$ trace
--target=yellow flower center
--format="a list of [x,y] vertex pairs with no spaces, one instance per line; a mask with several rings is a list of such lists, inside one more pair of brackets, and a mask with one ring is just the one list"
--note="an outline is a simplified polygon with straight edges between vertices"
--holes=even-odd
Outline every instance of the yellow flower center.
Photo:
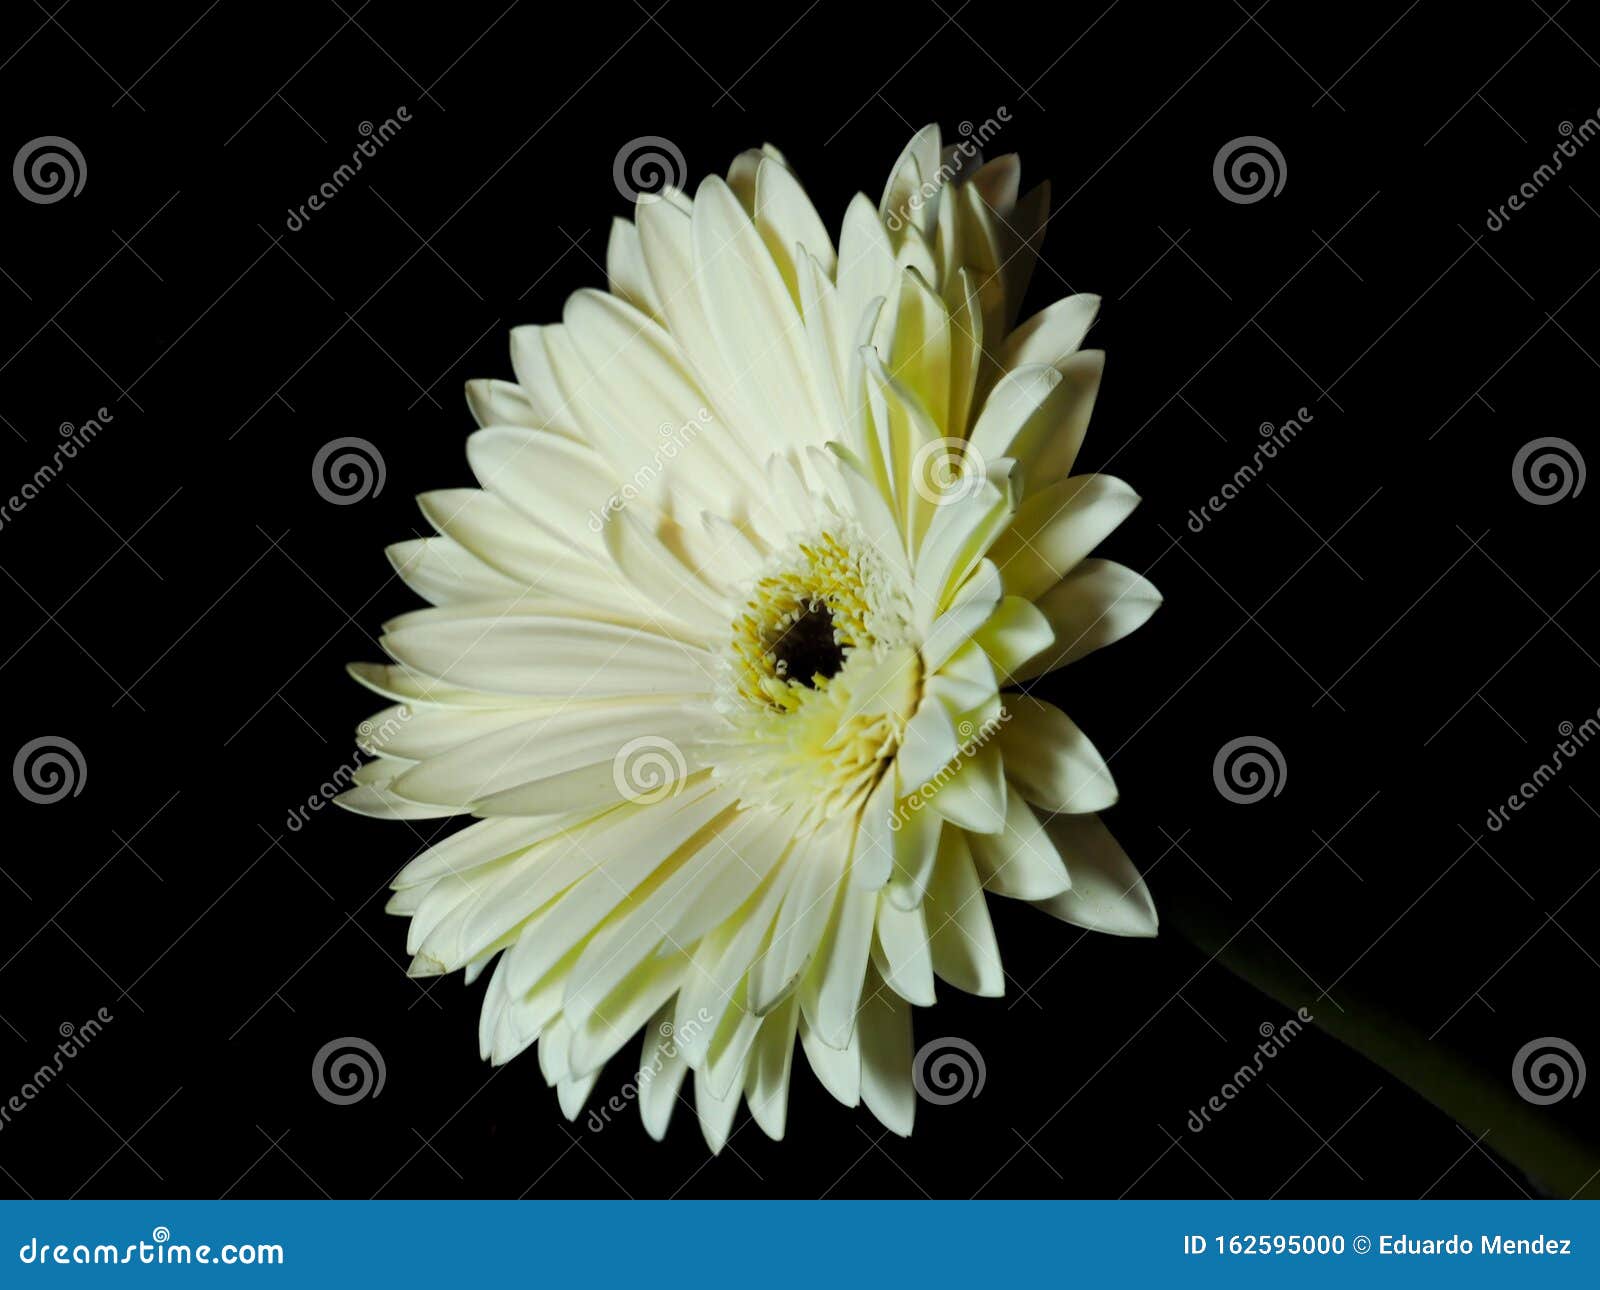
[[921,692],[920,657],[910,637],[909,605],[864,537],[843,526],[798,544],[793,556],[776,564],[756,580],[732,628],[728,675],[722,709],[732,728],[717,773],[735,781],[743,798],[753,803],[797,808],[803,821],[819,822],[860,805],[890,766]]

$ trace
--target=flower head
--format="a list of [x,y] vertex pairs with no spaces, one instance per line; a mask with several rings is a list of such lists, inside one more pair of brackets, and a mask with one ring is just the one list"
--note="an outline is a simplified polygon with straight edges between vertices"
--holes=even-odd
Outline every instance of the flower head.
[[407,819],[476,816],[400,871],[389,910],[408,917],[415,975],[492,970],[479,1028],[484,1057],[503,1063],[532,1046],[568,1117],[576,1117],[606,1062],[642,1038],[636,1087],[646,1128],[660,1138],[692,1072],[694,1108],[713,1151],[725,1142],[741,1097],[766,1133],[782,1136],[796,1039],[823,1085],[905,1135],[914,1120],[911,1007],[934,1004],[935,982],[987,996],[1005,985],[984,893],[1028,901],[1068,923],[1124,935],[1153,935],[1156,914],[1140,877],[1094,813],[1116,798],[1106,763],[1066,714],[1019,687],[1139,627],[1160,599],[1140,575],[1089,554],[1138,502],[1114,477],[1071,473],[1099,385],[1103,355],[1080,348],[1099,301],[1073,295],[1014,325],[1047,215],[1047,189],[1019,197],[1016,157],[980,163],[928,126],[900,154],[878,206],[860,195],[848,206],[837,248],[784,158],[770,147],[744,154],[690,196],[668,189],[612,228],[606,289],[575,293],[558,324],[513,331],[514,382],[471,382],[469,460],[482,487],[425,494],[420,505],[438,535],[390,548],[399,575],[432,605],[386,624],[387,664],[357,665],[354,675],[394,704],[366,725],[372,760],[341,803],[361,813]]

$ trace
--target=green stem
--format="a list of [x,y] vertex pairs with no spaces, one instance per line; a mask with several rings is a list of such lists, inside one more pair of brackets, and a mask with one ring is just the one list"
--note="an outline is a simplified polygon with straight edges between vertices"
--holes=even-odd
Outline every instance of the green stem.
[[1544,1107],[1525,1102],[1514,1090],[1508,1072],[1489,1073],[1446,1042],[1427,1037],[1419,1027],[1380,1004],[1344,987],[1339,991],[1341,1010],[1322,1007],[1305,989],[1303,976],[1287,959],[1257,938],[1233,935],[1212,912],[1187,901],[1182,908],[1163,908],[1163,920],[1206,954],[1289,1009],[1305,1006],[1321,1029],[1376,1064],[1456,1120],[1475,1140],[1479,1137],[1551,1196],[1579,1198],[1600,1198],[1600,1153],[1593,1144],[1578,1140]]

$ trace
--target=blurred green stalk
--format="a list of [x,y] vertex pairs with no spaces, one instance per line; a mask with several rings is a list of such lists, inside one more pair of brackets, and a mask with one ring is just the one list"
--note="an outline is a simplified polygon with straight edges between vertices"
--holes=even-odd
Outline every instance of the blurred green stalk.
[[1318,1027],[1379,1066],[1456,1120],[1470,1135],[1521,1170],[1543,1193],[1558,1198],[1600,1198],[1600,1152],[1593,1143],[1582,1141],[1552,1115],[1551,1108],[1527,1103],[1515,1091],[1506,1069],[1489,1072],[1444,1041],[1428,1038],[1418,1026],[1369,998],[1341,987],[1339,999],[1344,1011],[1322,1007],[1306,995],[1303,974],[1260,936],[1234,935],[1214,912],[1189,902],[1182,908],[1163,907],[1162,918],[1194,946],[1288,1009],[1306,1006]]

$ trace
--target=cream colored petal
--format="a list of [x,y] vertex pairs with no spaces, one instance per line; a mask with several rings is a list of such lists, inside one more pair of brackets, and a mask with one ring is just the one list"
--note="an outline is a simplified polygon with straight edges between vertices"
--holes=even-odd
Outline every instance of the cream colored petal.
[[990,553],[1000,569],[1007,592],[1033,601],[1067,574],[1131,513],[1141,499],[1127,484],[1109,475],[1092,474],[1071,477],[1029,496],[1018,509],[1010,529],[999,537]]
[[1003,683],[1015,678],[1018,672],[1029,660],[1049,650],[1055,642],[1055,635],[1047,618],[1034,604],[1020,596],[1006,596],[996,611],[974,636],[974,642],[985,654]]
[[510,337],[512,367],[532,411],[533,424],[581,443],[585,438],[555,376],[548,351],[547,336],[553,329],[543,326],[526,325],[513,328]]
[[869,970],[859,1023],[861,1035],[861,1093],[863,1102],[886,1128],[903,1137],[911,1135],[917,1100],[912,1078],[912,1032],[910,1004],[882,984],[874,967]]
[[884,896],[878,903],[876,917],[876,934],[873,947],[873,960],[886,984],[904,999],[917,1006],[933,1006],[936,1001],[930,943],[924,912],[921,906],[909,910],[897,908]]
[[646,796],[666,796],[699,765],[688,753],[712,730],[716,716],[707,703],[616,700],[602,703],[570,705],[480,737],[403,773],[396,781],[396,791],[420,800],[461,804],[483,803],[492,814],[546,815]]
[[608,286],[613,293],[659,322],[664,318],[660,300],[648,271],[638,230],[631,221],[614,218],[608,242],[606,260]]
[[999,745],[1005,759],[1007,774],[1029,802],[1049,813],[1087,813],[1105,809],[1116,801],[1117,789],[1102,757],[1072,719],[1055,706],[1023,694],[1009,694],[1004,698],[1009,717],[999,735]]
[[749,1007],[758,1016],[766,1014],[792,990],[816,956],[833,913],[844,873],[849,837],[842,828],[820,830],[800,842],[795,864],[799,870],[774,923],[772,939],[750,967]]
[[[596,1074],[678,990],[690,960],[685,951],[670,949],[660,956],[640,963],[605,998],[586,1013],[574,1010],[564,999],[562,1011],[574,1028],[568,1061],[575,1076]],[[570,979],[566,999],[573,995]]]
[[1046,826],[1074,878],[1071,891],[1039,903],[1039,907],[1056,917],[1091,930],[1125,936],[1146,937],[1157,935],[1158,921],[1154,903],[1141,876],[1101,821],[1092,815],[1054,817]]
[[847,1107],[859,1106],[861,1068],[859,1031],[853,1032],[848,1046],[842,1050],[836,1050],[820,1042],[813,1034],[802,1016],[799,1027],[799,1033],[803,1050],[813,1071],[822,1085],[834,1098]]
[[470,413],[479,426],[499,425],[526,426],[531,427],[540,423],[533,404],[525,390],[518,384],[495,379],[475,379],[466,381],[465,393]]
[[837,911],[817,952],[816,960],[798,992],[802,1009],[816,1036],[831,1047],[844,1048],[855,1028],[857,1011],[861,1003],[864,976],[870,955],[878,893],[847,884],[839,893]]
[[782,1140],[786,1128],[789,1087],[799,1013],[798,1001],[792,998],[763,1022],[760,1033],[750,1055],[744,1086],[745,1097],[753,1118],[772,1140]]
[[394,543],[385,550],[396,572],[411,589],[434,605],[466,603],[483,600],[513,598],[525,589],[519,582],[493,568],[449,538],[440,536]]
[[825,408],[809,361],[801,316],[757,230],[723,181],[711,176],[697,190],[693,226],[695,279],[710,325],[743,405],[759,411],[770,425],[774,448],[824,442]]
[[[595,698],[707,694],[714,688],[715,658],[709,653],[666,636],[600,622],[541,617],[512,617],[497,619],[460,619],[389,633],[381,643],[397,661],[451,683],[511,695]],[[535,669],[527,664],[536,657],[540,663]]]
[[892,231],[903,226],[930,236],[936,225],[939,192],[941,143],[939,127],[934,123],[920,128],[912,137],[891,169],[879,206],[879,216]]
[[495,426],[478,431],[467,440],[467,458],[480,484],[515,508],[522,516],[571,546],[592,555],[601,552],[600,534],[609,516],[607,502],[620,493],[617,478],[603,458],[593,450],[545,430]]
[[679,1093],[689,1068],[680,1050],[673,1040],[673,1006],[669,1003],[662,1008],[645,1029],[639,1073],[636,1078],[642,1122],[648,1134],[658,1142],[663,1140],[679,1097]]
[[1055,635],[1054,646],[1025,664],[1013,675],[1022,682],[1076,660],[1133,632],[1147,621],[1163,601],[1159,591],[1141,575],[1113,561],[1091,558],[1083,560],[1066,578],[1039,597],[1037,607],[1044,614]]
[[834,246],[825,226],[799,182],[787,168],[770,158],[764,158],[757,168],[753,214],[755,224],[794,301],[798,304],[801,299],[798,258],[802,254],[816,258],[829,280],[833,276],[836,263]]
[[1018,326],[1007,339],[1002,355],[1002,366],[1009,370],[1028,364],[1056,365],[1078,351],[1100,308],[1101,297],[1090,294],[1077,294],[1057,301]]
[[983,997],[1001,997],[1006,986],[998,946],[988,914],[984,895],[965,835],[958,829],[946,829],[941,840],[940,854],[929,885],[925,909],[933,967],[938,977],[959,989]]
[[1005,800],[1005,827],[997,832],[986,834],[969,833],[968,840],[985,889],[999,895],[1026,900],[1044,900],[1066,891],[1072,886],[1069,872],[1042,822],[1026,804],[1021,793],[1012,791]]
[[998,749],[989,743],[960,758],[948,779],[942,776],[936,791],[927,797],[927,806],[947,821],[974,834],[992,834],[1000,832],[1008,820],[1008,807],[1002,760]]
[[703,1071],[695,1071],[695,1103],[698,1121],[705,1141],[713,1155],[718,1155],[726,1143],[739,1105],[741,1089],[736,1088],[722,1096],[716,1096],[710,1091],[708,1078]]

